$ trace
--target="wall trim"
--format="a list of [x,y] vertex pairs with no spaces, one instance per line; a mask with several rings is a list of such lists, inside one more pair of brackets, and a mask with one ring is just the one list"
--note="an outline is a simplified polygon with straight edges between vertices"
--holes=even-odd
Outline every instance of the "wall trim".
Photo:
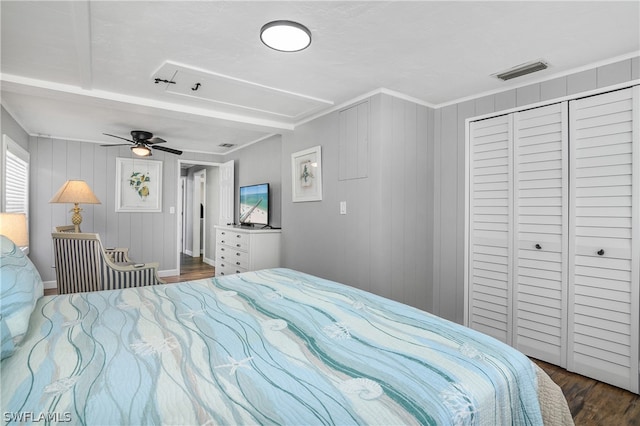
[[618,90],[640,85],[640,79],[625,81],[624,82],[591,90],[542,101],[530,104],[518,106],[508,109],[493,112],[465,119],[465,131],[467,128],[469,122],[496,117],[497,116],[538,108],[557,103],[579,99],[600,94],[607,92]]
[[520,84],[501,88],[480,93],[437,104],[434,108],[441,108],[492,95],[524,87],[541,83],[585,71],[597,69],[597,68],[630,59],[640,57],[640,51],[629,52],[629,53],[604,60],[573,68],[553,74],[543,75],[536,79],[526,81]]

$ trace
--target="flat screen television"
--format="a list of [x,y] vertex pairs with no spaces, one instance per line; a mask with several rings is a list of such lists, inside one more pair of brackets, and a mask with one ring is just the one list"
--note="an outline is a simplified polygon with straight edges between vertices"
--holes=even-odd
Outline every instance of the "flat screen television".
[[269,183],[264,183],[247,186],[241,186],[239,190],[239,221],[241,225],[262,225],[267,226],[269,223]]

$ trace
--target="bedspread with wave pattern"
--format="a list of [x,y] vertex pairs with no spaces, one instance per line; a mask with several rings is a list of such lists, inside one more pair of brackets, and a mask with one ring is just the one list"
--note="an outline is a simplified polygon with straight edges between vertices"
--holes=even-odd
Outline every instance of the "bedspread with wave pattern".
[[410,424],[537,425],[542,423],[536,392],[536,373],[528,358],[494,339],[410,307],[346,286],[287,269],[275,269],[197,281],[132,289],[42,297],[37,306],[24,343],[13,356],[1,362],[3,422],[46,418],[88,425],[145,424],[285,424],[289,425],[350,424]]

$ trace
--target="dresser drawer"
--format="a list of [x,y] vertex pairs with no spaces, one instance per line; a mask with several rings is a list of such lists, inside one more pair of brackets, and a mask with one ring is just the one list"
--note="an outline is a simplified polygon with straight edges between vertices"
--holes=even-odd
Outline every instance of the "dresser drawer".
[[246,272],[247,269],[234,265],[224,261],[216,262],[216,267],[215,274],[216,276],[231,275],[239,273]]
[[242,267],[246,269],[249,268],[249,254],[246,252],[240,251],[228,246],[218,246],[216,250],[216,260],[224,263],[237,266]]
[[217,245],[224,245],[235,248],[235,249],[245,251],[249,251],[250,245],[250,239],[248,234],[226,230],[222,230],[218,229],[216,236],[216,241]]

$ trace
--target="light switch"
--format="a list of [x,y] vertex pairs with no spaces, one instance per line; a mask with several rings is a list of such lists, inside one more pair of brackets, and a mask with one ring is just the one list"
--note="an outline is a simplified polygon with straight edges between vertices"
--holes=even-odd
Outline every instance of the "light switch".
[[342,215],[346,215],[347,213],[347,205],[346,201],[341,201],[340,204],[340,214]]
[[171,214],[175,214],[175,208],[176,207],[172,206],[171,205],[169,213]]

